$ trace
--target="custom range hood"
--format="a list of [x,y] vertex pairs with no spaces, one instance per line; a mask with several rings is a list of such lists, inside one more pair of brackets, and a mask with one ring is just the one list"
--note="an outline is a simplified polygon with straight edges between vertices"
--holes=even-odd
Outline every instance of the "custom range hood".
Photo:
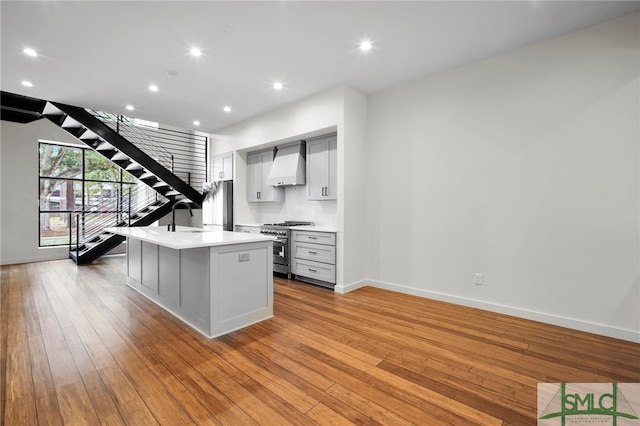
[[270,186],[282,186],[305,185],[306,181],[306,163],[305,159],[306,153],[306,145],[303,140],[294,144],[287,145],[277,148],[276,155],[267,178],[266,184]]

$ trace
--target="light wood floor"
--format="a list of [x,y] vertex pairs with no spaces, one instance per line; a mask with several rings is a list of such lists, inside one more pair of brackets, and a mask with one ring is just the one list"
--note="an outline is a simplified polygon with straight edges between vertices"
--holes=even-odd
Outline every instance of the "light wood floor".
[[1,304],[1,415],[5,425],[106,424],[226,424],[305,425],[309,424],[420,425],[536,425],[536,383],[541,382],[640,382],[640,345],[492,313],[366,287],[344,296],[294,281],[276,279],[275,318],[217,339],[207,340],[123,284],[125,267],[123,257],[107,257],[90,266],[77,268],[71,261],[46,262],[2,267]]

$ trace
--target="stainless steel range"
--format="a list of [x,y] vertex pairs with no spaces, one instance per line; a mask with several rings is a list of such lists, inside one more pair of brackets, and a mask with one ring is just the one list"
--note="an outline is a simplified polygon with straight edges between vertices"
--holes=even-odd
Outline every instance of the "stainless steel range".
[[313,225],[313,222],[295,221],[286,221],[281,223],[267,224],[260,225],[260,233],[266,235],[278,238],[273,243],[273,268],[274,272],[286,274],[289,280],[291,277],[291,257],[290,259],[291,237],[290,232],[292,227],[299,226],[308,226]]

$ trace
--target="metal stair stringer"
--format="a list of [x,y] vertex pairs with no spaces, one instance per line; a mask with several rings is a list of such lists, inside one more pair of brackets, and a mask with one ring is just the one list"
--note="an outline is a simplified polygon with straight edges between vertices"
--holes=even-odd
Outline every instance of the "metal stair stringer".
[[[114,155],[121,153],[128,157],[132,163],[136,163],[157,178],[162,184],[150,185],[164,195],[173,196],[179,193],[200,207],[204,196],[150,156],[83,108],[55,102],[47,102],[42,115],[69,133],[111,160]],[[99,139],[114,147],[111,157],[103,150],[98,149]],[[177,192],[168,194],[159,189],[163,184]],[[77,126],[63,126],[68,117],[77,122]],[[93,137],[83,137],[91,131]],[[120,165],[118,161],[113,162]]]

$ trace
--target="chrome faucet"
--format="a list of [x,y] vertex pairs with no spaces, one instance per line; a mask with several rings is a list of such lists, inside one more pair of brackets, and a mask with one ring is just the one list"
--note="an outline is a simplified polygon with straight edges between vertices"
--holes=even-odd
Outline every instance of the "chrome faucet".
[[168,224],[168,231],[174,232],[176,231],[175,216],[175,212],[176,206],[180,204],[184,204],[188,209],[191,217],[193,216],[192,210],[189,204],[193,202],[187,199],[181,199],[174,203],[172,207],[172,219],[171,223]]

